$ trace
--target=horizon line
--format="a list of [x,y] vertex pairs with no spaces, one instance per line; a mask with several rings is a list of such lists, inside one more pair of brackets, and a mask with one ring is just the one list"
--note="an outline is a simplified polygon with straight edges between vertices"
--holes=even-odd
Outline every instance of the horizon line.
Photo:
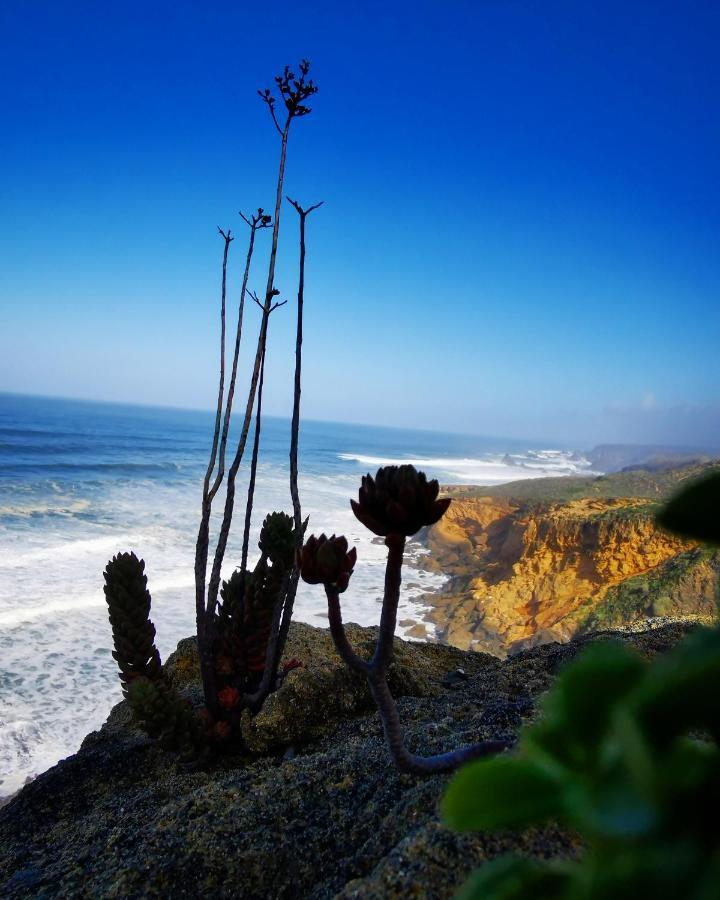
[[[660,443],[612,442],[595,443],[592,447],[581,449],[577,446],[573,447],[569,442],[530,438],[512,438],[506,436],[475,432],[466,432],[362,422],[346,421],[303,417],[304,421],[311,423],[373,428],[399,432],[416,432],[422,434],[438,434],[459,437],[482,438],[495,441],[504,441],[529,444],[546,444],[548,449],[555,449],[561,447],[579,452],[591,452],[601,447],[615,447],[652,448],[658,450],[679,450],[708,453],[717,452],[720,456],[720,446]],[[55,401],[67,401],[75,403],[100,406],[126,407],[140,409],[212,414],[216,411],[210,407],[188,407],[171,404],[143,403],[120,400],[100,400],[95,398],[39,393],[31,393],[0,390],[0,397],[28,398]],[[290,420],[290,416],[266,413],[267,419]]]

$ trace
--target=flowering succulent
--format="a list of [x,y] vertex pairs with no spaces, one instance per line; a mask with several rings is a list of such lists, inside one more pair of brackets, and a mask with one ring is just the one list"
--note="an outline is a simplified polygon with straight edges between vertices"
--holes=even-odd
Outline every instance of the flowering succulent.
[[356,517],[370,530],[379,536],[396,535],[412,536],[423,527],[436,523],[443,515],[451,502],[449,498],[437,499],[439,488],[437,480],[428,481],[426,475],[410,465],[380,467],[374,479],[370,474],[363,477],[357,501],[351,500],[351,506]]
[[303,580],[311,584],[322,584],[333,587],[339,594],[347,589],[357,556],[355,547],[348,551],[348,543],[346,537],[333,535],[328,538],[324,533],[318,538],[313,535],[309,537],[299,554],[298,563]]

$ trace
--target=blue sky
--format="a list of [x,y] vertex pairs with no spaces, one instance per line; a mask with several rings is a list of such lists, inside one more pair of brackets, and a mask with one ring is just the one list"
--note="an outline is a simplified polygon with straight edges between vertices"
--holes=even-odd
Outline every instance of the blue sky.
[[[309,221],[304,413],[311,418],[575,441],[720,443],[720,376],[716,359],[720,321],[720,115],[720,5],[713,2],[553,2],[217,4],[204,2],[104,3],[5,0],[0,6],[0,390],[197,407],[214,403],[221,224],[236,231],[229,290],[236,298],[246,234],[236,210],[272,205],[278,140],[257,93],[285,63],[308,57],[320,88],[312,115],[292,127],[286,188],[303,203],[326,202]],[[297,255],[297,216],[285,209],[277,284],[290,303],[273,315],[266,399],[268,412],[284,415],[290,408]],[[264,235],[251,284],[262,291],[268,235]]]

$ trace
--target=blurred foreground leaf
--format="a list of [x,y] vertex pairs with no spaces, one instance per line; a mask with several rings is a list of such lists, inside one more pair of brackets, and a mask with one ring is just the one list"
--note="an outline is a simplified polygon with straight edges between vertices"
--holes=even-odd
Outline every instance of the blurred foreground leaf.
[[669,501],[657,516],[657,521],[660,526],[682,536],[711,544],[720,545],[720,472],[715,472],[690,484]]

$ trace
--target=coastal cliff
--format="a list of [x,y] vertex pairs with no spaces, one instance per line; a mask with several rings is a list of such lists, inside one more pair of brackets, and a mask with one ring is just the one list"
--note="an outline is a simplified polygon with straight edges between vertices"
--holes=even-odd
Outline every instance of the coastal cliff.
[[453,502],[444,518],[421,537],[430,552],[423,564],[451,576],[443,592],[427,596],[430,637],[464,648],[501,654],[548,641],[570,639],[574,634],[621,626],[648,618],[693,616],[708,620],[714,615],[720,575],[720,553],[699,547],[658,529],[653,522],[657,504],[680,481],[698,474],[696,465],[653,476],[645,471],[594,479],[555,479],[555,484],[516,483],[483,497],[470,489],[450,489]]

